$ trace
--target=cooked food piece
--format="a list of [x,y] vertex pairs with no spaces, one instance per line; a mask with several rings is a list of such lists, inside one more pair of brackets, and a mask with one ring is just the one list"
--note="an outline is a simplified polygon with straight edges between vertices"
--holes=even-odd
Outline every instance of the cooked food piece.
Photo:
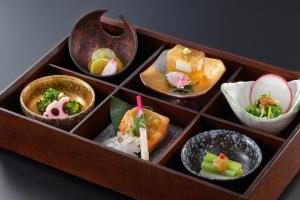
[[61,92],[53,88],[48,88],[47,91],[42,94],[42,98],[36,103],[38,109],[43,116],[49,118],[65,118],[72,115],[76,114],[80,112],[82,108],[81,104],[75,100],[71,100],[67,97]]
[[145,118],[144,119],[139,117],[137,117],[138,108],[136,107],[132,109],[127,111],[122,119],[120,124],[119,129],[122,134],[129,134],[133,136],[139,136],[139,128],[142,127],[146,127],[147,133],[148,144],[148,148],[150,152],[164,139],[166,135],[169,122],[169,118],[152,111],[144,108],[144,114]]
[[120,60],[111,49],[107,48],[99,48],[92,53],[92,56],[88,64],[88,68],[91,73],[98,76],[106,76],[115,74],[117,72],[121,71],[123,67],[123,63]]
[[283,113],[282,108],[279,104],[279,102],[275,100],[274,101],[270,95],[261,95],[254,103],[245,108],[246,111],[251,114],[257,117],[270,119],[275,118],[279,116]]
[[237,177],[242,176],[243,173],[242,168],[242,164],[228,159],[228,157],[223,153],[222,153],[218,156],[212,153],[208,152],[207,152],[201,164],[201,168],[206,174],[209,173],[225,176],[232,177]]
[[117,133],[118,134],[114,137],[107,139],[102,143],[107,146],[116,149],[134,156],[138,156],[140,153],[141,158],[145,160],[149,160],[149,154],[166,136],[169,123],[169,118],[168,118],[150,110],[151,108],[142,105],[141,97],[138,94],[137,98],[137,107],[132,108],[131,105],[115,97],[112,97],[110,107],[110,113],[112,125]]
[[186,74],[189,78],[191,82],[192,85],[197,84],[200,80],[203,75],[204,71],[203,68],[205,59],[205,55],[204,52],[192,49],[187,48],[181,45],[176,45],[176,46],[169,50],[167,54],[167,71],[170,72],[177,71]]

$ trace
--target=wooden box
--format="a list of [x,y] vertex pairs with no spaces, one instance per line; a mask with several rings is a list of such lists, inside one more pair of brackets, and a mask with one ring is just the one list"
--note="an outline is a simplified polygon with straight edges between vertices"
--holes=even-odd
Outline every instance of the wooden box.
[[[185,41],[139,27],[135,27],[137,32],[139,45],[137,54],[131,66],[118,79],[108,80],[101,80],[84,75],[75,66],[69,54],[67,42],[68,37],[64,39],[0,94],[0,147],[53,167],[86,180],[134,198],[143,199],[276,199],[299,170],[300,162],[298,155],[300,148],[300,112],[290,125],[278,136],[249,128],[241,124],[232,111],[219,89],[222,82],[254,80],[265,73],[274,73],[283,76],[288,80],[300,79],[300,73],[290,71],[197,44]],[[263,157],[262,163],[258,170],[240,182],[229,184],[215,183],[191,176],[184,168],[180,160],[180,151],[184,143],[192,136],[202,131],[221,128],[239,131],[249,136],[257,142],[262,149]],[[112,96],[116,96],[133,104],[137,94],[143,95],[144,104],[160,110],[160,113],[170,117],[172,123],[183,130],[166,144],[162,150],[152,161],[148,162],[105,147],[96,141],[97,136],[110,124],[109,111],[109,101]],[[173,47],[177,43],[196,49],[202,50],[210,57],[221,59],[225,64],[227,71],[219,82],[205,95],[189,100],[180,100],[162,95],[144,87],[139,78],[139,73],[153,63],[155,59],[164,49]],[[23,115],[19,101],[20,93],[24,86],[38,77],[55,74],[62,74],[75,76],[86,81],[94,88],[96,95],[96,104],[92,112],[78,124],[70,130],[62,130],[29,118]],[[119,32],[122,25],[119,21],[102,17],[103,26],[111,32]]]

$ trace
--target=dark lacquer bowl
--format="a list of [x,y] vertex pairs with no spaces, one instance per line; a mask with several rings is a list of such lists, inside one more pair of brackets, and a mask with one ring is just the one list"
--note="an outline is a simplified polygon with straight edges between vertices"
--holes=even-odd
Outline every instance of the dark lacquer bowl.
[[[137,51],[138,43],[136,32],[131,24],[123,15],[119,15],[119,17],[123,22],[123,32],[119,35],[112,35],[105,30],[102,25],[100,21],[102,15],[108,10],[97,10],[87,14],[80,18],[78,22],[75,25],[70,35],[68,42],[70,55],[73,61],[78,68],[83,72],[88,75],[96,77],[108,78],[119,74],[126,70],[133,60],[135,56]],[[110,48],[116,54],[123,64],[122,70],[112,75],[106,76],[99,76],[91,74],[88,68],[88,64],[92,56],[92,53],[99,48]]]
[[[75,77],[64,75],[53,75],[51,76],[46,76],[35,80],[28,84],[22,91],[20,97],[20,102],[22,110],[26,116],[54,126],[60,128],[68,130],[74,126],[89,113],[92,109],[94,105],[95,99],[95,95],[94,91],[90,85],[84,81]],[[42,94],[50,88],[53,88],[62,92],[72,100],[76,100],[81,103],[82,107],[81,111],[74,115],[61,119],[52,119],[44,117],[39,111],[36,103],[42,98]]]
[[[260,164],[262,160],[262,154],[260,149],[258,145],[250,138],[240,133],[234,131],[218,129],[219,130],[212,130],[197,134],[197,135],[189,139],[184,146],[181,152],[181,159],[183,164],[188,171],[194,175],[210,180],[215,181],[230,181],[243,178],[247,176],[257,169]],[[201,165],[204,155],[209,152],[219,155],[220,153],[224,153],[230,160],[236,161],[242,164],[243,171],[243,175],[239,177],[229,178],[228,179],[213,177],[208,177],[203,175],[199,173],[201,169]]]

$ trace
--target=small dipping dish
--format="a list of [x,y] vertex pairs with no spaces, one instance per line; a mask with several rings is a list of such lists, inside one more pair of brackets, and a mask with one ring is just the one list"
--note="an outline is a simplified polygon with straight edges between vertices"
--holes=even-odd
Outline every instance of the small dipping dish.
[[[240,133],[234,131],[219,129],[217,130],[212,130],[200,133],[189,139],[184,146],[181,152],[181,159],[184,166],[188,171],[194,175],[208,180],[215,181],[231,181],[235,180],[240,179],[249,175],[258,168],[262,160],[262,154],[260,149],[258,145],[250,138]],[[220,178],[217,176],[208,176],[204,173],[200,173],[201,169],[201,164],[205,155],[208,151],[209,152],[219,155],[221,153],[223,153],[231,160],[241,163],[242,165],[243,174],[241,176],[237,177]]]

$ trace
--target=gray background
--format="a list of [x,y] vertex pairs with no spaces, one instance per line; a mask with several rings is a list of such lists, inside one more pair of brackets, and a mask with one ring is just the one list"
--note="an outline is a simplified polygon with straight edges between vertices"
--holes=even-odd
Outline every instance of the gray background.
[[[71,29],[78,17],[90,10],[98,8],[107,8],[111,11],[106,15],[116,18],[119,13],[123,14],[135,24],[175,36],[265,62],[289,69],[300,70],[299,50],[300,40],[300,1],[285,1],[285,4],[275,1],[193,1],[182,0],[178,1],[144,1],[140,0],[132,1],[115,1],[53,0],[44,1],[32,0],[23,1],[9,0],[0,0],[0,91],[4,88],[71,31]],[[125,197],[103,188],[91,184],[74,177],[6,151],[0,149],[0,199],[6,200],[65,199],[124,199]],[[283,199],[299,199],[300,193],[300,174],[292,181],[281,197]],[[295,159],[299,159],[299,155],[295,155]]]

